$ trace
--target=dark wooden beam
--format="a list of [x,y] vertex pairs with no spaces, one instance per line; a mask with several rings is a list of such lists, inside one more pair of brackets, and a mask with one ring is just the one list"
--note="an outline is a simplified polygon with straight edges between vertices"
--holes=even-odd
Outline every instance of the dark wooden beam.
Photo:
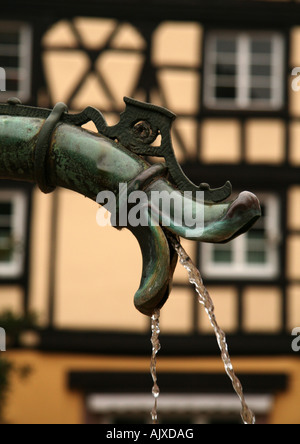
[[[72,390],[79,390],[88,393],[94,392],[103,394],[112,393],[147,393],[152,384],[150,373],[109,372],[71,371],[68,376],[68,387]],[[164,394],[173,393],[173,394],[188,393],[194,394],[201,393],[232,393],[232,385],[225,373],[180,373],[174,372],[170,373],[160,372],[159,379],[160,386],[163,390]],[[270,374],[263,373],[251,374],[241,373],[239,376],[248,393],[273,393],[286,390],[288,382],[288,376],[284,374],[278,374],[274,373]]]
[[8,14],[12,18],[30,19],[33,17],[44,16],[61,18],[65,17],[86,16],[111,17],[128,20],[150,21],[173,20],[195,20],[207,25],[232,27],[230,26],[242,26],[276,27],[295,25],[300,23],[300,4],[295,2],[275,1],[277,2],[248,0],[149,0],[145,2],[141,0],[88,0],[84,2],[75,2],[71,0],[57,0],[45,1],[29,0],[25,2],[21,0],[12,0],[1,5],[1,20]]
[[210,164],[206,165],[195,162],[192,162],[181,165],[189,179],[196,183],[206,182],[210,184],[212,188],[218,187],[222,185],[228,180],[230,180],[235,190],[244,189],[248,188],[254,192],[256,190],[282,190],[286,187],[298,184],[300,183],[300,172],[299,168],[286,165],[280,165],[276,166],[256,164],[238,164],[234,165],[218,164]]
[[[151,350],[150,335],[123,333],[102,332],[98,331],[64,330],[47,329],[39,331],[40,341],[38,348],[40,351],[47,352],[80,353],[85,354],[133,356],[150,356]],[[296,358],[300,357],[300,353],[294,353],[291,346],[293,337],[289,334],[233,334],[227,336],[228,343],[230,352],[232,356],[268,356],[291,355]],[[186,335],[170,335],[162,334],[160,339],[162,346],[160,356],[170,357],[175,356],[179,357],[204,356],[219,356],[220,352],[214,335],[204,335],[200,334]]]

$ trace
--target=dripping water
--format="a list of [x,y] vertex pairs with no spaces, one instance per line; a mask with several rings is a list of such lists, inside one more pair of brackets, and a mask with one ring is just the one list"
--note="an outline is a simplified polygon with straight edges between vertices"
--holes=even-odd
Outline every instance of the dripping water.
[[244,396],[242,384],[235,374],[230,357],[225,333],[219,326],[216,319],[213,302],[207,289],[205,287],[200,272],[193,263],[191,259],[181,245],[175,238],[170,238],[171,241],[179,257],[180,262],[187,271],[189,276],[189,281],[194,286],[198,296],[199,303],[203,305],[208,316],[215,333],[216,337],[221,353],[221,357],[224,364],[225,370],[231,381],[233,388],[240,400],[242,409],[241,412],[241,416],[244,424],[255,424],[255,416],[248,406]]
[[159,387],[157,383],[157,370],[156,366],[157,362],[157,354],[161,347],[159,340],[160,328],[159,324],[160,316],[160,310],[158,309],[154,311],[154,312],[151,318],[151,329],[152,335],[151,339],[152,347],[152,352],[150,370],[153,381],[153,385],[152,392],[154,399],[154,404],[153,408],[151,412],[152,423],[157,425],[158,416],[157,409],[158,399],[160,392]]

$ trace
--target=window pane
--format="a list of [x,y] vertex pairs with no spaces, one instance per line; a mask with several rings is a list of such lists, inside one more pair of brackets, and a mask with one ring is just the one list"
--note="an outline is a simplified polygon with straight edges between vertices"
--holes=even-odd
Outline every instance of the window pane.
[[[272,62],[273,64],[272,58],[272,54],[250,54],[249,56],[250,62],[252,65],[256,65],[271,66],[273,69]],[[281,58],[279,62],[280,64],[281,62]]]
[[19,33],[11,32],[1,32],[1,44],[14,45],[18,45],[19,43]]
[[21,275],[23,267],[25,231],[26,217],[26,195],[19,191],[0,190],[0,277],[2,278],[17,277]]
[[233,257],[232,250],[221,246],[215,246],[215,248],[213,254],[213,258],[214,262],[219,263],[228,263],[232,262]]
[[0,203],[0,217],[3,216],[11,216],[12,212],[12,203],[10,202],[6,202],[4,203]]
[[254,87],[256,88],[251,88],[251,99],[254,100],[263,100],[270,101],[272,98],[272,92],[271,88],[260,88]]
[[1,67],[5,67],[5,69],[13,67],[12,68],[19,66],[18,65],[18,61],[19,63],[18,57],[14,55],[5,55],[1,56],[0,54],[0,65]]
[[218,53],[235,53],[237,50],[237,43],[235,38],[230,39],[222,38],[218,38],[216,44],[216,49]]
[[8,262],[12,260],[13,249],[12,242],[12,228],[11,224],[12,206],[12,202],[2,202],[0,205],[0,262]]
[[256,227],[249,232],[248,232],[247,236],[250,242],[253,241],[264,241],[265,239],[266,233],[265,235],[265,230],[264,228],[260,229],[256,229]]
[[254,64],[251,67],[251,75],[254,76],[261,76],[270,77],[272,74],[272,69],[270,65],[266,65]]
[[218,63],[216,66],[216,74],[219,76],[235,76],[236,74],[237,69],[236,65],[230,64]]
[[225,87],[221,86],[216,88],[216,98],[223,99],[235,99],[236,97],[236,87]]
[[12,231],[11,227],[1,227],[0,230],[0,262],[6,262],[11,261],[12,257],[13,250],[12,245]]
[[11,78],[7,78],[6,81],[6,90],[12,92],[17,92],[19,88],[19,81],[16,79]]
[[248,251],[247,254],[247,262],[250,264],[265,264],[267,261],[266,252],[264,251]]
[[272,51],[272,42],[270,39],[266,40],[267,39],[264,39],[260,40],[253,40],[251,43],[251,51],[252,53],[261,54],[270,54]]

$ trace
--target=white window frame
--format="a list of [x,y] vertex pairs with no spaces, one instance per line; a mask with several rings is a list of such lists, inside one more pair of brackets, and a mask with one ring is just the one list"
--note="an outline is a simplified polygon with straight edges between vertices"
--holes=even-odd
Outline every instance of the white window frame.
[[[206,106],[213,109],[248,110],[280,110],[284,102],[284,50],[285,46],[284,37],[280,32],[250,32],[212,31],[207,36],[205,50],[204,87],[204,101]],[[270,77],[272,94],[271,100],[267,99],[254,100],[250,97],[251,83],[254,79],[250,71],[251,63],[251,51],[250,46],[252,39],[270,38],[273,46],[271,63],[272,73]],[[237,96],[232,99],[222,99],[215,96],[215,90],[217,78],[218,77],[215,71],[217,60],[216,43],[217,39],[222,37],[235,39],[237,43],[237,50],[235,60],[231,60],[237,68],[236,81]],[[268,78],[258,77],[255,81],[266,82]]]
[[269,193],[256,194],[261,202],[265,204],[266,210],[265,219],[266,223],[265,227],[268,234],[266,251],[267,259],[265,264],[252,264],[248,263],[246,258],[247,250],[247,234],[240,236],[229,244],[232,248],[233,260],[227,263],[216,263],[213,259],[215,244],[201,244],[201,258],[203,275],[207,278],[222,279],[256,278],[262,280],[267,280],[276,278],[279,274],[279,245],[281,240],[280,227],[280,204],[279,199],[275,194]]
[[27,209],[27,197],[25,193],[21,191],[9,190],[0,190],[0,203],[7,202],[12,202],[12,213],[11,224],[14,247],[12,258],[10,261],[4,262],[0,262],[0,279],[7,278],[19,278],[23,273],[24,268],[25,248],[26,231]]
[[[165,394],[160,396],[159,401],[159,414],[162,415],[184,416],[188,415],[193,424],[209,424],[210,419],[218,416],[229,417],[233,416],[239,417],[241,405],[239,399],[233,394]],[[106,394],[92,393],[86,397],[85,405],[88,413],[94,415],[99,415],[99,419],[102,418],[104,424],[113,424],[115,417],[120,415],[133,414],[139,414],[150,420],[150,412],[153,407],[153,399],[147,394]],[[250,408],[258,415],[269,415],[274,401],[273,395],[264,393],[257,395],[247,395],[247,401]]]
[[19,64],[18,67],[9,67],[1,66],[5,71],[7,81],[10,78],[18,78],[18,90],[8,90],[0,93],[0,102],[4,102],[9,98],[16,95],[21,101],[25,102],[29,100],[31,95],[31,76],[32,54],[32,29],[30,25],[24,22],[12,21],[0,21],[0,30],[3,31],[20,33],[20,45],[9,45],[1,44],[1,31],[0,34],[0,54],[9,55],[14,55],[18,57]]

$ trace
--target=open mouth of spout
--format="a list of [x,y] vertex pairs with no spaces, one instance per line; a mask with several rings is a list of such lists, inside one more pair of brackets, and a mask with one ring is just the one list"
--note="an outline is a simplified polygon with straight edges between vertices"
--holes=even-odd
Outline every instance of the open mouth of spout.
[[247,232],[261,216],[261,207],[258,199],[254,194],[244,190],[234,201],[219,206],[209,207],[205,208],[205,225],[201,236],[196,237],[191,234],[188,238],[203,242],[212,243],[226,243]]
[[235,201],[222,204],[214,204],[212,208],[208,207],[204,208],[204,215],[206,222],[204,229],[198,232],[187,232],[185,228],[172,226],[172,227],[151,226],[132,228],[130,229],[139,241],[143,255],[143,274],[140,287],[135,296],[135,305],[138,310],[146,315],[151,316],[154,310],[163,306],[167,299],[169,294],[177,259],[172,246],[168,240],[168,232],[174,236],[175,235],[205,242],[218,243],[226,243],[249,230],[261,215],[261,210],[259,201],[255,195],[247,191],[241,193]]
[[[185,239],[211,243],[225,243],[244,233],[250,229],[261,215],[261,210],[259,201],[255,195],[247,191],[242,192],[235,201],[206,204],[206,202],[189,197],[178,191],[174,193],[167,183],[162,181],[157,181],[149,187],[153,189],[155,188],[160,190],[164,189],[167,196],[172,194],[173,202],[173,212],[171,214],[165,211],[170,208],[170,205],[162,208],[159,205],[151,206],[151,214],[155,213],[158,224],[162,226],[165,230]],[[180,209],[177,212],[177,217],[174,216],[176,207]],[[192,217],[186,217],[188,213]]]
[[246,233],[256,222],[261,216],[261,209],[259,201],[257,197],[252,193],[247,191],[243,191],[238,197],[235,201],[233,201],[226,214],[223,219],[223,223],[231,227],[231,231],[233,231],[230,236],[222,241],[221,242],[225,243],[229,242],[242,234]]

